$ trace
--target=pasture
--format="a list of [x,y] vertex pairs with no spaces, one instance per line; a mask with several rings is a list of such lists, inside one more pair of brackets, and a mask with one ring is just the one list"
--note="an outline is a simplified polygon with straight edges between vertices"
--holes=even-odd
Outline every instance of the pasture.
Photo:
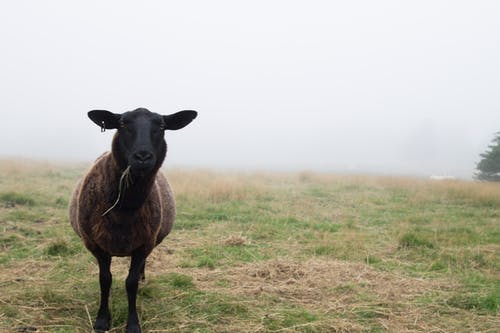
[[[164,242],[154,250],[146,265],[146,281],[140,287],[137,303],[144,332],[496,332],[500,325],[500,185],[459,181],[435,181],[398,177],[352,176],[309,173],[221,173],[203,170],[167,170],[166,174],[176,195],[178,214],[174,229]],[[98,265],[68,224],[67,201],[75,184],[87,166],[52,165],[28,161],[0,161],[0,332],[91,332],[99,300]],[[123,287],[129,264],[127,258],[113,258],[113,282],[111,300],[114,332],[123,332],[127,314],[126,294]]]

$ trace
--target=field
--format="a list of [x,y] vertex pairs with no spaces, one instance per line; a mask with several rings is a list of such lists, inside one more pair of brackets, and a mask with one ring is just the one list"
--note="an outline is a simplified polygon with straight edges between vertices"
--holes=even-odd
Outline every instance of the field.
[[[200,170],[171,170],[166,173],[177,196],[178,214],[173,233],[151,254],[146,267],[146,282],[140,286],[138,306],[144,332],[497,332],[500,324],[500,185],[459,181],[432,181],[410,178],[355,176],[309,173],[222,173]],[[86,166],[52,165],[35,162],[0,161],[0,332],[90,332],[97,311],[99,292],[97,264],[68,224],[67,207],[72,188]],[[123,332],[126,320],[127,306],[124,282],[128,268],[128,258],[114,258],[111,303],[114,332]]]

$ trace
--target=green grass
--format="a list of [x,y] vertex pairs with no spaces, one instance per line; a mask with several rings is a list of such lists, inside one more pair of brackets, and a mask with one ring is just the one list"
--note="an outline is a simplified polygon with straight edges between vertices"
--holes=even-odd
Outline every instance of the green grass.
[[488,313],[488,312],[493,313],[497,312],[500,308],[500,291],[496,289],[495,291],[488,293],[485,295],[478,295],[477,293],[463,294],[457,294],[453,296],[447,300],[447,304],[454,307],[463,309],[467,310],[471,310]]
[[423,235],[417,231],[411,231],[413,232],[408,232],[403,235],[399,240],[399,247],[402,248],[417,248],[422,247],[429,248],[433,248],[435,247],[434,243],[430,240],[428,239],[431,237]]
[[[290,174],[269,173],[245,174],[174,170],[167,172],[177,198],[178,213],[175,227],[171,234],[152,254],[146,265],[146,282],[140,286],[138,301],[139,315],[145,332],[276,332],[495,331],[498,323],[500,296],[500,189],[497,184],[462,182],[433,182],[408,178],[349,176],[310,173]],[[33,163],[29,166],[2,162],[0,166],[0,288],[0,332],[89,332],[98,307],[99,289],[97,264],[68,224],[67,207],[72,189],[84,171],[84,167],[52,166]],[[114,331],[122,331],[126,322],[127,306],[124,284],[129,262],[127,258],[113,258],[111,305]]]
[[46,246],[45,251],[48,256],[69,256],[76,253],[77,251],[77,247],[70,244],[67,241],[63,240],[56,240],[51,242]]
[[2,202],[6,205],[14,206],[15,205],[24,205],[31,206],[35,205],[35,200],[28,195],[15,192],[6,192],[0,194],[0,202]]

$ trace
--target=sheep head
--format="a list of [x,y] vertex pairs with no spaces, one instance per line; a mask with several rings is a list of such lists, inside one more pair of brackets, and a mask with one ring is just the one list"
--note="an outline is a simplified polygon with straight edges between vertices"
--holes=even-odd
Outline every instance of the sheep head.
[[196,111],[187,110],[168,115],[162,115],[155,113],[143,108],[119,114],[104,110],[95,110],[88,112],[89,118],[103,130],[108,129],[118,129],[114,137],[112,147],[112,154],[119,167],[123,170],[129,167],[132,174],[140,175],[159,169],[165,157],[167,148],[164,136],[165,130],[177,130],[182,128],[189,124],[197,115]]

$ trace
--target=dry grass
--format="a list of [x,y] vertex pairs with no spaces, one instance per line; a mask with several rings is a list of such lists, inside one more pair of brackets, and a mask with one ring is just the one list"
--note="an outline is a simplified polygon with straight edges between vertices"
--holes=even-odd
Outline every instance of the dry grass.
[[[418,278],[399,273],[379,271],[366,264],[319,258],[311,258],[303,261],[289,258],[275,258],[270,260],[221,269],[180,268],[175,265],[168,265],[162,260],[173,261],[161,255],[158,251],[153,261],[153,275],[161,275],[172,271],[193,277],[196,286],[200,289],[223,294],[229,294],[254,307],[260,318],[269,318],[280,316],[280,311],[274,312],[269,303],[279,303],[298,307],[321,315],[322,320],[307,325],[315,331],[326,332],[367,332],[367,326],[359,322],[359,315],[375,319],[377,324],[389,332],[454,332],[461,327],[474,330],[482,325],[478,316],[467,311],[446,307],[446,314],[441,313],[443,304],[427,304],[424,298],[432,296],[447,299],[459,285],[452,279]],[[245,323],[245,327],[234,327],[234,331],[243,332],[255,332],[268,331],[259,323]],[[301,331],[305,327],[293,326],[282,328],[274,331],[292,332]],[[492,326],[497,319],[491,316]]]
[[192,200],[203,200],[216,204],[234,200],[245,200],[254,198],[259,195],[265,190],[263,185],[266,181],[265,178],[255,178],[247,174],[234,173],[224,174],[206,170],[200,170],[193,172],[177,170],[168,170],[166,173],[177,196]]
[[246,244],[248,244],[248,240],[243,236],[240,234],[238,235],[232,235],[225,239],[223,243],[225,244],[223,245],[234,246],[242,246]]

